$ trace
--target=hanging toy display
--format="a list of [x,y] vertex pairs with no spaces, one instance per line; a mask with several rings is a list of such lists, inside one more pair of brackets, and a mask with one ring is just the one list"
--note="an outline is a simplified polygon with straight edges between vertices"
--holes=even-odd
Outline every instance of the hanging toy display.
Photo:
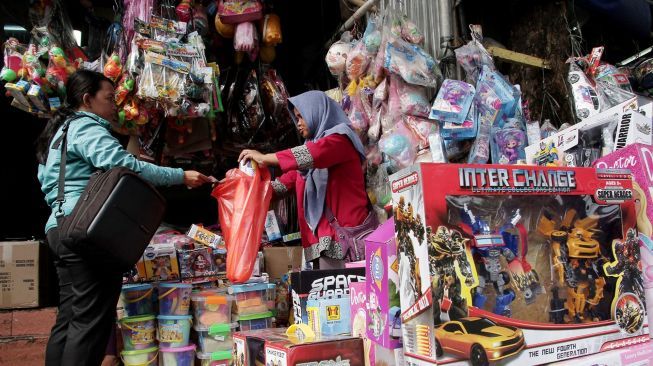
[[104,67],[103,72],[106,77],[110,79],[114,82],[118,80],[122,73],[122,63],[118,54],[114,52],[108,59]]
[[58,93],[62,96],[66,94],[66,90],[65,85],[68,79],[68,76],[74,72],[74,69],[68,62],[64,52],[60,47],[53,47],[49,52],[49,65],[46,71],[46,78],[48,81]]
[[123,75],[123,76],[119,84],[115,95],[116,105],[121,106],[126,99],[129,94],[134,90],[135,82],[133,78],[126,76],[128,75]]
[[189,0],[181,0],[180,4],[176,7],[175,11],[177,15],[178,20],[184,22],[189,22],[191,19],[191,1]]

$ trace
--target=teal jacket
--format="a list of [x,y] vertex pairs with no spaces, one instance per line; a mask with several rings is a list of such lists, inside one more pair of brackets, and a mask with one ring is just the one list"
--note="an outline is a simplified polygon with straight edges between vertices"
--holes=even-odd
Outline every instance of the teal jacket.
[[[68,151],[66,164],[63,211],[65,215],[69,215],[86,186],[93,172],[99,170],[107,170],[111,168],[121,166],[126,167],[140,174],[142,178],[157,186],[163,186],[183,184],[183,177],[184,173],[182,169],[162,167],[139,160],[122,147],[117,139],[111,135],[111,126],[109,122],[94,114],[86,112],[76,112],[88,116],[72,121],[68,130],[67,141],[67,147]],[[44,191],[46,203],[53,209],[45,226],[45,233],[57,226],[55,213],[58,208],[55,200],[58,194],[58,182],[61,151],[51,145],[45,165],[38,165],[38,178],[41,184],[41,190]],[[52,141],[56,141],[63,131],[59,128]]]

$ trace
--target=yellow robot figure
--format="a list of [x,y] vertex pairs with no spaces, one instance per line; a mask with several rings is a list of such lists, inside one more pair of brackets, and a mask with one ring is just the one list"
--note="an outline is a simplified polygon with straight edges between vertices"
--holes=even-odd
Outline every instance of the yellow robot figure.
[[536,153],[535,158],[535,163],[539,166],[558,166],[557,162],[559,158],[558,152],[556,146],[552,141],[548,144],[544,142],[540,142],[540,150]]
[[[603,275],[602,266],[606,261],[602,254],[599,242],[594,238],[594,234],[597,230],[598,218],[592,216],[582,219],[578,219],[575,209],[569,209],[565,214],[561,222],[555,221],[555,212],[545,212],[541,215],[538,225],[538,231],[549,239],[552,263],[554,271],[554,287],[567,286],[567,297],[564,306],[571,321],[582,322],[588,314],[591,319],[598,318],[597,307],[604,295],[604,288],[606,281]],[[557,317],[556,322],[564,322],[564,317]],[[562,309],[551,309],[551,311],[558,311]]]
[[399,253],[403,253],[406,257],[409,263],[410,271],[409,285],[413,291],[415,301],[418,301],[422,294],[422,289],[419,262],[416,257],[412,241],[409,235],[411,233],[421,244],[425,239],[425,231],[422,220],[419,214],[415,217],[412,204],[410,202],[405,208],[405,201],[402,195],[399,200],[398,204],[394,211],[395,223],[395,228]]

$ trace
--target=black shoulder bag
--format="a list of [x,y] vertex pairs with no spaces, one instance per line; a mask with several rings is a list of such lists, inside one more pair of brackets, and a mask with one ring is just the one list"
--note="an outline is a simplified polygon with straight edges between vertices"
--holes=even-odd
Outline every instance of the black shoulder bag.
[[138,174],[127,168],[119,167],[93,173],[85,189],[70,215],[65,216],[62,207],[64,200],[65,173],[67,154],[67,132],[71,122],[82,117],[75,117],[64,122],[62,136],[54,143],[55,148],[61,143],[61,156],[58,186],[58,195],[55,201],[59,203],[56,215],[61,243],[72,251],[99,264],[107,264],[122,270],[128,270],[136,264],[162,221],[166,204],[164,199],[152,185],[141,178]]

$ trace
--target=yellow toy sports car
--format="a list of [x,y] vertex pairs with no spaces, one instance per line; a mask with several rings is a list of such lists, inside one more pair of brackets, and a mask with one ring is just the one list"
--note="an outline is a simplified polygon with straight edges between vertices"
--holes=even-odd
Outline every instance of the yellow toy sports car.
[[494,361],[514,355],[521,351],[525,345],[522,331],[514,327],[501,326],[488,319],[476,317],[466,317],[458,320],[445,322],[435,330],[436,344],[436,353],[439,358],[445,352],[469,359],[472,366],[482,366],[489,365],[489,361]]

